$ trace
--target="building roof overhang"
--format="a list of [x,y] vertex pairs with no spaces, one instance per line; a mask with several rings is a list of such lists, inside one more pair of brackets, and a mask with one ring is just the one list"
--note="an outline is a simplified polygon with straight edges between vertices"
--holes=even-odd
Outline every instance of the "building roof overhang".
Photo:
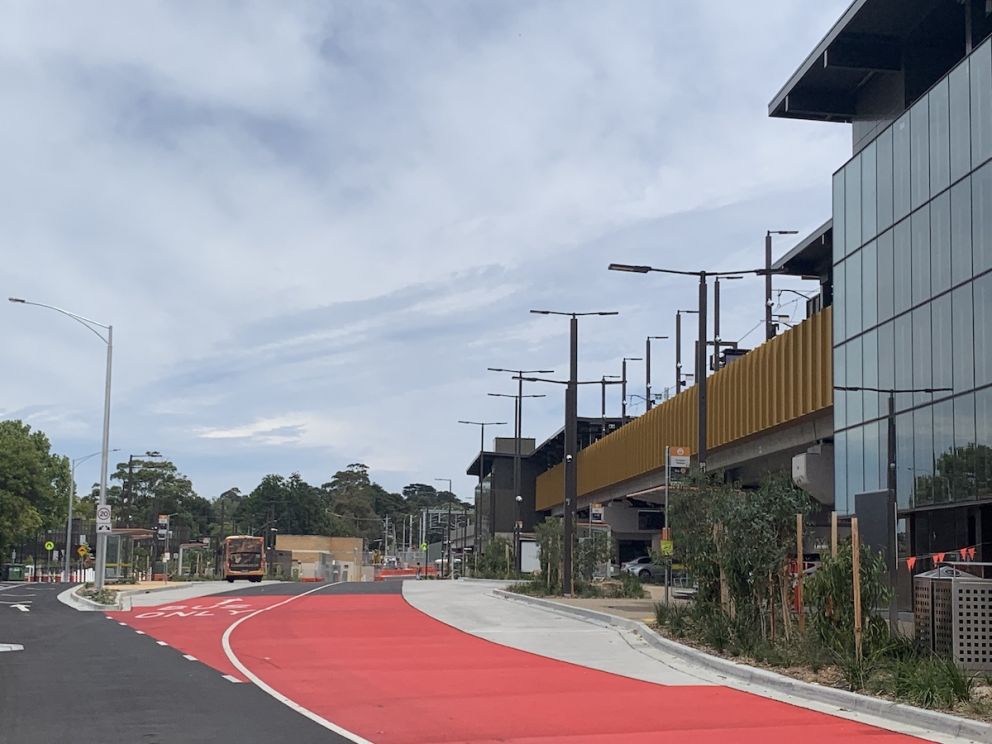
[[855,0],[768,105],[771,117],[850,122],[855,118],[858,89],[873,75],[901,73],[903,66],[904,47],[907,39],[932,12],[950,4],[945,0]]
[[829,275],[832,263],[832,219],[827,221],[803,239],[771,266],[773,270],[782,274],[796,276],[812,276],[825,277]]

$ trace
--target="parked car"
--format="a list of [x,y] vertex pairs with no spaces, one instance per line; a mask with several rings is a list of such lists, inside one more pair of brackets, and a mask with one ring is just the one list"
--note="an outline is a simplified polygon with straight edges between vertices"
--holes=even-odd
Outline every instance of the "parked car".
[[621,572],[631,574],[637,576],[643,581],[659,579],[657,580],[663,580],[665,575],[665,567],[657,564],[654,564],[650,556],[643,556],[635,560],[626,562],[621,565]]

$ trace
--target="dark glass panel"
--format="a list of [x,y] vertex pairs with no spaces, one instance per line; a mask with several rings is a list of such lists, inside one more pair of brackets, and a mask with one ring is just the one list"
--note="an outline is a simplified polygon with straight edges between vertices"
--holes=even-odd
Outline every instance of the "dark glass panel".
[[987,274],[974,281],[974,311],[973,315],[974,327],[974,341],[975,385],[980,387],[992,383],[992,274]]
[[874,326],[878,323],[877,310],[878,293],[877,258],[877,243],[873,241],[865,245],[861,251],[862,280],[862,302],[861,306],[862,316],[861,328],[866,329]]
[[[912,313],[913,339],[913,383],[914,389],[930,388],[932,384],[932,353],[931,330],[931,308],[929,304],[915,309]],[[914,396],[915,404],[919,405],[932,400],[932,393],[916,392]]]
[[850,505],[854,505],[854,495],[864,492],[864,431],[863,426],[848,430],[847,435],[847,491],[849,495]]
[[913,506],[914,445],[912,411],[896,416],[896,470],[897,500],[899,508],[909,508]]
[[960,501],[973,500],[976,496],[976,459],[978,452],[975,445],[976,439],[975,400],[972,393],[954,399],[954,456],[940,465],[942,469],[950,472],[952,480],[952,492],[954,500]]
[[921,98],[911,109],[911,205],[913,210],[928,201],[930,195],[929,176],[929,123],[928,98]]
[[848,257],[845,262],[846,272],[846,336],[850,338],[860,333],[863,328],[862,317],[862,272],[861,267],[862,255],[860,251]]
[[[862,335],[862,366],[863,372],[862,385],[867,388],[879,388],[878,330],[872,330]],[[879,393],[866,390],[863,396],[864,420],[868,421],[880,416],[879,403]]]
[[894,279],[893,256],[893,232],[890,230],[880,235],[877,241],[877,318],[880,323],[891,318],[894,310]]
[[949,102],[948,81],[944,79],[937,83],[929,93],[929,120],[930,142],[929,163],[930,177],[930,196],[936,195],[948,187],[950,183],[949,122]]
[[973,173],[971,178],[972,186],[972,205],[973,227],[972,235],[973,265],[974,275],[992,268],[992,161]]
[[[838,431],[847,427],[847,408],[846,404],[848,393],[840,389],[834,391],[834,431]],[[846,345],[835,348],[834,353],[834,385],[839,388],[847,385],[846,372]]]
[[946,290],[951,287],[951,236],[950,213],[950,193],[946,191],[934,199],[930,205],[931,239],[931,291],[934,296]]
[[910,220],[906,219],[896,225],[893,231],[894,242],[893,251],[894,277],[894,285],[895,291],[894,308],[896,315],[910,308],[912,304],[912,255],[910,233]]
[[879,448],[879,422],[867,423],[863,428],[864,458],[864,481],[863,490],[867,492],[876,491],[885,486],[880,483],[879,475],[881,454]]
[[894,220],[898,221],[909,213],[910,209],[910,123],[909,112],[896,121],[892,128],[893,136],[893,198]]
[[930,230],[929,205],[925,205],[911,216],[912,246],[912,303],[916,305],[929,299],[931,295],[930,278]]
[[[908,313],[896,318],[894,322],[895,362],[895,389],[910,390],[913,386],[913,349],[912,316]],[[914,396],[910,393],[901,393],[896,395],[896,410],[903,410],[912,406]]]
[[841,169],[833,175],[833,242],[832,247],[834,264],[843,259],[846,254],[845,247],[846,226],[845,213],[846,206],[845,197],[845,171]]
[[913,411],[914,466],[913,471],[913,483],[914,505],[919,506],[932,503],[933,499],[933,424],[932,407],[928,406]]
[[951,294],[944,294],[931,302],[932,312],[931,322],[932,332],[932,387],[937,388],[947,388],[946,392],[935,393],[935,399],[950,396],[953,383],[953,369],[954,359],[952,342],[953,334]]
[[952,384],[955,392],[963,392],[974,388],[975,370],[974,362],[975,346],[975,330],[973,322],[973,308],[972,283],[960,286],[952,292],[953,343]]
[[992,40],[987,40],[972,56],[970,62],[971,106],[972,162],[974,168],[992,157]]
[[975,392],[976,447],[975,460],[977,498],[987,498],[992,496],[992,387]]
[[845,169],[846,231],[846,251],[849,256],[861,245],[862,239],[861,229],[862,225],[861,208],[861,159],[860,155],[849,162]]
[[876,139],[876,180],[877,202],[876,219],[878,233],[888,229],[893,223],[893,167],[892,144],[892,129],[887,129]]
[[950,111],[950,160],[951,180],[955,181],[971,171],[970,94],[969,66],[966,62],[954,70],[949,77]]
[[862,220],[862,241],[869,241],[877,235],[877,197],[876,144],[872,143],[862,151],[861,157],[862,183],[862,190],[861,194],[862,200],[861,212]]
[[[860,337],[846,342],[846,385],[850,387],[860,387],[864,386],[862,364],[862,340]],[[851,391],[847,397],[847,425],[852,426],[864,421],[863,392]]]
[[933,405],[933,458],[935,465],[935,469],[932,482],[932,495],[935,503],[951,502],[952,498],[954,461],[954,408],[952,400],[945,400]]
[[[895,377],[894,324],[891,320],[878,328],[878,388],[885,390],[892,389],[895,385]],[[881,410],[885,410],[884,405]]]
[[972,246],[971,178],[969,177],[952,187],[950,192],[951,202],[951,241],[952,263],[952,278],[953,284],[957,285],[973,276]]
[[846,473],[847,469],[846,432],[835,433],[834,443],[835,509],[841,514],[847,514],[852,511],[848,505]]

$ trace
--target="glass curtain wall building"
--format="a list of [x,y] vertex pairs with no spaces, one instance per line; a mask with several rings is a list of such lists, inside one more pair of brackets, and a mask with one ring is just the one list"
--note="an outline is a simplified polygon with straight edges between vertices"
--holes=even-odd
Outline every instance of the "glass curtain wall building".
[[[950,507],[992,500],[992,41],[986,40],[841,168],[833,177],[834,363],[835,385],[911,392],[894,392],[896,419],[896,492],[900,514],[908,518],[913,554],[950,549],[977,543],[982,510]],[[887,394],[875,391],[835,391],[835,506],[840,513],[853,513],[855,494],[887,488]]]

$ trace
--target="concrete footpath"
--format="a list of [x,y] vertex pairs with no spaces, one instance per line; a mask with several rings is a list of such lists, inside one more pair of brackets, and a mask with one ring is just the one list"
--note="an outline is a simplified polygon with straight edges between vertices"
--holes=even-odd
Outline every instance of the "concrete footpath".
[[405,582],[403,596],[413,607],[438,620],[472,635],[506,646],[563,661],[657,684],[676,686],[718,685],[743,691],[792,705],[936,742],[959,744],[989,740],[937,733],[902,721],[847,709],[838,705],[789,694],[756,682],[739,679],[648,643],[641,635],[631,629],[568,615],[550,606],[535,606],[498,597],[493,590],[500,588],[492,583],[460,582]]

